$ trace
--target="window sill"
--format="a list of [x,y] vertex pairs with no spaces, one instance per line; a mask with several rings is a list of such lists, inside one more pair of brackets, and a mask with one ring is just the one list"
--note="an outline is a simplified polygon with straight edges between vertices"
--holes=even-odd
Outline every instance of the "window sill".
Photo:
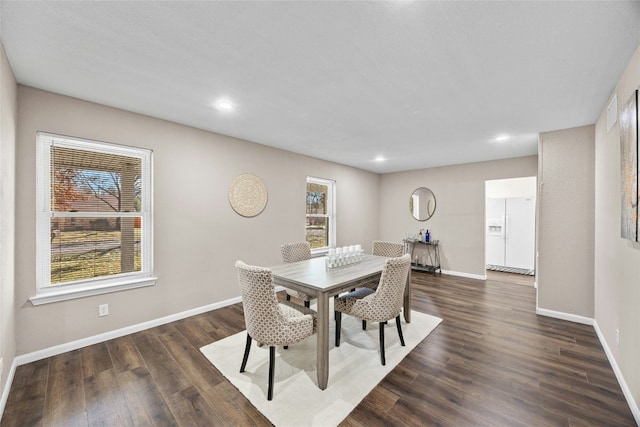
[[55,289],[43,291],[30,298],[30,302],[35,306],[45,304],[97,295],[126,290],[150,286],[154,286],[157,280],[155,277],[147,277],[147,278],[128,280],[124,280],[117,282],[113,282],[106,284],[81,287],[70,289]]

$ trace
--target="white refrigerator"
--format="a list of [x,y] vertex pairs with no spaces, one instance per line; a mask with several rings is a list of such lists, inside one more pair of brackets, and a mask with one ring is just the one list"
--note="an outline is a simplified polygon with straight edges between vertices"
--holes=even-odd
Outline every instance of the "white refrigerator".
[[486,264],[488,265],[528,270],[533,270],[535,263],[535,198],[529,197],[527,198],[487,198],[486,203]]

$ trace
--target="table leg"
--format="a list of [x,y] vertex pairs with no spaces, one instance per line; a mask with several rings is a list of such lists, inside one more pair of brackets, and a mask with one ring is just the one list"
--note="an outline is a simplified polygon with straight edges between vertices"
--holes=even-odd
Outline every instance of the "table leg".
[[317,375],[318,385],[321,390],[326,389],[328,383],[329,369],[329,305],[328,296],[325,292],[318,295],[317,310]]
[[407,323],[411,323],[411,268],[409,268],[405,289],[404,298],[404,307],[403,305],[404,318]]

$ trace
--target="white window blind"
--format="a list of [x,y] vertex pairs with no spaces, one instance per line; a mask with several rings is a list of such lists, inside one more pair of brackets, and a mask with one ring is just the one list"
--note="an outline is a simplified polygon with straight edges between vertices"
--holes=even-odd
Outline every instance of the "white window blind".
[[31,301],[35,304],[153,284],[152,272],[151,151],[147,150],[38,132],[37,198],[37,240],[38,252],[37,261],[38,275],[36,295]]

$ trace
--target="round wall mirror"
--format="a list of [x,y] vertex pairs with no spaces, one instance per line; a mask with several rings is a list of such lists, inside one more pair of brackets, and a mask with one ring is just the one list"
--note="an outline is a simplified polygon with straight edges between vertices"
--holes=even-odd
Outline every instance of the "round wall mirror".
[[419,221],[425,221],[432,217],[435,211],[436,205],[436,200],[433,193],[429,188],[421,187],[415,190],[412,194],[409,201],[409,210],[414,218]]

